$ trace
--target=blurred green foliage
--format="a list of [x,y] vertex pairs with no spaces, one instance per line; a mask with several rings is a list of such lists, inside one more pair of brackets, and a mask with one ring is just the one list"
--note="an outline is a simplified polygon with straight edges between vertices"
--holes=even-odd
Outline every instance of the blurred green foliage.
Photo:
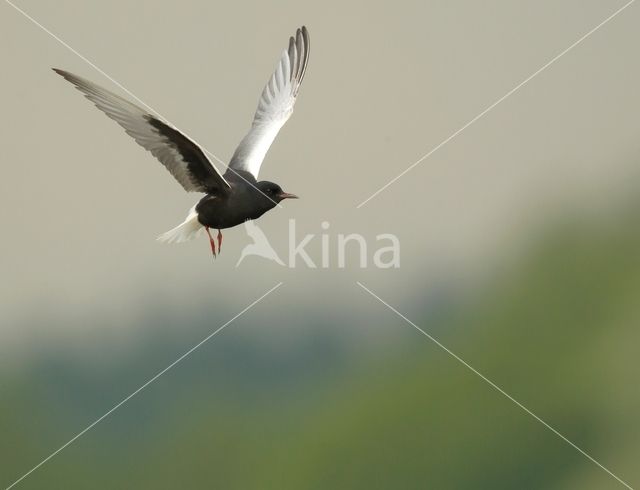
[[[150,387],[22,482],[17,488],[66,488],[377,489],[591,489],[624,488],[616,480],[410,326],[392,315],[381,314],[380,321],[403,331],[401,349],[367,351],[357,362],[336,338],[310,337],[289,354],[263,352],[244,338],[230,336],[224,348],[201,353]],[[635,216],[591,227],[562,226],[551,232],[525,259],[452,314],[431,318],[428,311],[414,321],[552,426],[632,485],[640,483],[640,393],[638,386],[640,339],[638,320],[640,316],[640,226]],[[151,345],[132,360],[102,372],[87,372],[70,362],[46,360],[2,382],[0,412],[0,484],[7,485],[96,418],[172,358],[166,345]]]

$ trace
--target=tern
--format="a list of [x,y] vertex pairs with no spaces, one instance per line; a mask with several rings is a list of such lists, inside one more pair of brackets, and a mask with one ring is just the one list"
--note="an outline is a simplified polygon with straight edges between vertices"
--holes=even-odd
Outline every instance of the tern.
[[[274,72],[263,90],[249,131],[240,142],[231,159],[224,176],[214,167],[200,146],[172,125],[146,110],[84,78],[57,68],[52,69],[71,83],[110,118],[117,122],[139,144],[159,160],[187,192],[200,192],[206,195],[189,210],[185,220],[175,228],[159,236],[158,240],[169,243],[188,241],[198,236],[204,228],[208,236],[213,256],[220,253],[222,242],[222,229],[234,227],[248,220],[255,220],[284,200],[298,196],[283,191],[278,184],[268,181],[258,181],[258,175],[265,155],[282,127],[292,114],[298,93],[306,71],[310,52],[310,41],[308,31],[303,25],[289,40],[288,48],[283,50]],[[218,229],[217,244],[211,234],[211,229]]]

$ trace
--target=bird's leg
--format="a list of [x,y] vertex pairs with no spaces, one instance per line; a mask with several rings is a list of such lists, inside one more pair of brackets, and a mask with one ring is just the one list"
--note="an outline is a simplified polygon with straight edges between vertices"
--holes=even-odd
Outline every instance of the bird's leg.
[[222,240],[223,242],[223,237],[220,229],[218,229],[218,233],[217,237],[218,243],[218,252],[219,254],[221,250]]
[[215,242],[212,236],[211,235],[209,227],[205,227],[207,233],[209,237],[211,249],[212,251],[213,257],[216,258],[216,255]]

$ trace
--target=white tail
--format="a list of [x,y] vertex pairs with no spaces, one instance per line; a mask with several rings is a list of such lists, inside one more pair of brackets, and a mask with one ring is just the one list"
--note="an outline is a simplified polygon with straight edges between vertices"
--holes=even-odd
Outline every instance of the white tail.
[[169,243],[180,243],[191,240],[197,237],[203,229],[203,225],[197,219],[198,215],[195,209],[197,206],[193,206],[190,210],[184,222],[172,229],[164,233],[157,238],[158,241]]

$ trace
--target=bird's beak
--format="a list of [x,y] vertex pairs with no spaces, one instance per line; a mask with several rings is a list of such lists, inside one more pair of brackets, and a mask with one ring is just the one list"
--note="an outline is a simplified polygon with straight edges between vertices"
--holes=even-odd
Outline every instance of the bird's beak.
[[279,197],[282,199],[288,199],[286,198],[293,199],[297,199],[299,198],[297,195],[289,193],[283,192],[279,194]]

